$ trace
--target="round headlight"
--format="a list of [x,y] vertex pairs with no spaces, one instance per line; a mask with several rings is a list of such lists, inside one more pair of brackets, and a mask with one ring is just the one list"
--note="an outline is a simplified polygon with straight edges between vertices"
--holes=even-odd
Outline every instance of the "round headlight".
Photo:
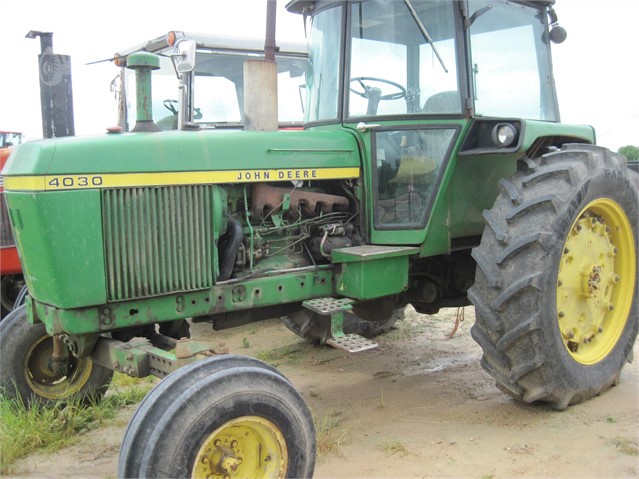
[[512,145],[516,141],[517,137],[517,130],[515,126],[511,124],[505,123],[499,123],[493,128],[492,133],[492,140],[494,144],[500,147],[507,147]]

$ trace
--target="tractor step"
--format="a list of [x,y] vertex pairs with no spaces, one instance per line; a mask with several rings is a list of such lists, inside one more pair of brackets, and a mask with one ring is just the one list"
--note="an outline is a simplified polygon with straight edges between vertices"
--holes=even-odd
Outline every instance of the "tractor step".
[[377,348],[378,344],[362,336],[355,334],[345,334],[344,336],[331,338],[326,340],[326,344],[338,349],[346,351],[350,353],[355,353]]
[[323,298],[319,298],[303,301],[302,306],[316,313],[323,315],[329,315],[339,312],[351,311],[354,300],[347,298],[340,298],[338,299],[330,297],[325,297]]

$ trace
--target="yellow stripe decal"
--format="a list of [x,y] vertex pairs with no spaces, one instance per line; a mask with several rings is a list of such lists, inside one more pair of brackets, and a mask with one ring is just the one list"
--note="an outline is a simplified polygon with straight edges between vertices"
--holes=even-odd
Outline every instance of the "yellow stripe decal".
[[30,176],[4,176],[4,191],[52,191],[99,188],[140,187],[206,184],[245,183],[273,181],[317,180],[359,178],[360,170],[356,167],[346,167],[344,168],[305,168],[283,169],[255,169],[220,171],[165,172],[161,173],[143,173],[64,175]]

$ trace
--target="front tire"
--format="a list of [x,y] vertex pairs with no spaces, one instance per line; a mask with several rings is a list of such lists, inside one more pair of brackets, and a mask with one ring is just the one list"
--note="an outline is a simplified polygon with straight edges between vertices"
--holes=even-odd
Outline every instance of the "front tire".
[[482,366],[496,379],[498,387],[517,399],[527,402],[544,401],[561,410],[599,394],[618,382],[622,365],[632,360],[632,350],[639,326],[636,288],[638,196],[637,176],[627,170],[621,157],[605,149],[589,145],[574,144],[539,159],[520,161],[518,172],[510,179],[499,182],[502,190],[491,210],[483,213],[487,223],[480,246],[472,252],[478,266],[475,284],[468,293],[476,308],[476,322],[471,331],[473,337],[483,349]]
[[238,356],[206,358],[184,367],[164,379],[145,399],[132,418],[121,447],[118,475],[122,477],[312,477],[315,461],[315,431],[308,408],[290,382],[272,368],[257,360]]
[[19,399],[27,406],[34,402],[46,405],[52,405],[61,400],[78,400],[89,403],[101,400],[111,381],[113,371],[95,364],[90,358],[76,358],[69,352],[65,373],[53,371],[51,357],[53,349],[53,338],[48,335],[44,323],[39,323],[34,325],[28,322],[25,307],[21,306],[9,314],[0,324],[0,387],[5,397]]

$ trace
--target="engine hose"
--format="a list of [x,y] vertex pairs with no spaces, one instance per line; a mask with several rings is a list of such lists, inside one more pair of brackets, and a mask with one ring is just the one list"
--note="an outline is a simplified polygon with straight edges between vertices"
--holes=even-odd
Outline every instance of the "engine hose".
[[228,216],[227,218],[228,222],[227,233],[229,234],[230,238],[229,242],[224,251],[221,255],[220,262],[221,263],[218,281],[224,281],[229,279],[232,273],[235,260],[243,238],[242,226],[235,218]]

